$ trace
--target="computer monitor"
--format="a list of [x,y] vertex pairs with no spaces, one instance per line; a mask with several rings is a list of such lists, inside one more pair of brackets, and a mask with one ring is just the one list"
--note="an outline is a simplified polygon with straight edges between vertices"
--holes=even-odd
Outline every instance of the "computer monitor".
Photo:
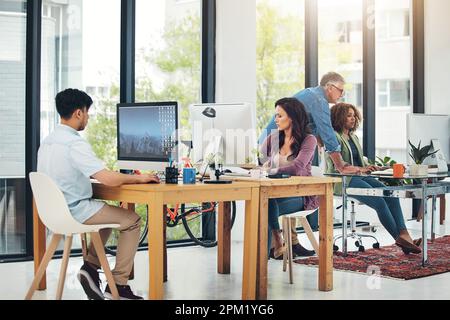
[[249,164],[248,160],[251,158],[250,164],[256,163],[254,151],[257,147],[256,132],[256,113],[252,104],[246,103],[219,103],[215,104],[193,104],[189,106],[192,135],[193,147],[192,159],[194,163],[203,162],[209,154],[220,154],[224,165],[229,166],[239,166]]
[[[408,140],[410,140],[412,144],[417,146],[420,141],[421,143],[421,147],[430,144],[434,140],[439,140],[439,149],[447,162],[448,166],[450,163],[450,115],[438,115],[416,114],[409,114],[407,118],[407,134]],[[436,165],[436,157],[431,156],[425,160],[424,164]],[[410,147],[408,141],[406,141],[408,153],[409,153]],[[410,163],[414,161],[408,156]]]
[[117,104],[117,143],[118,163],[119,169],[144,170],[150,170],[163,171],[168,164],[170,160],[177,161],[178,125],[178,102],[149,102],[145,103],[139,103]]

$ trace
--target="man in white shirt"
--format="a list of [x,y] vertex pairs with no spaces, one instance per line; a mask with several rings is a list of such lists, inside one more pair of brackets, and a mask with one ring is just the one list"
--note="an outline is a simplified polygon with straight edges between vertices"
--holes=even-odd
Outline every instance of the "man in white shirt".
[[[143,298],[134,294],[127,284],[138,245],[140,230],[140,218],[135,212],[121,208],[110,206],[100,201],[92,199],[91,177],[108,186],[119,186],[123,184],[152,183],[159,183],[159,178],[151,174],[133,175],[127,175],[107,170],[101,160],[97,158],[88,142],[79,135],[78,131],[84,130],[87,125],[89,117],[88,112],[93,101],[85,92],[75,89],[67,89],[57,94],[55,99],[57,111],[61,118],[61,122],[50,135],[45,138],[38,152],[38,172],[43,172],[52,178],[62,191],[68,204],[71,213],[75,219],[81,223],[90,225],[97,224],[120,224],[115,269],[112,271],[121,299],[127,299],[138,300]],[[108,285],[102,294],[98,272],[101,264],[91,243],[88,256],[78,274],[78,278],[89,299],[103,299],[112,296]],[[104,229],[99,232],[104,245],[111,234],[111,229]]]

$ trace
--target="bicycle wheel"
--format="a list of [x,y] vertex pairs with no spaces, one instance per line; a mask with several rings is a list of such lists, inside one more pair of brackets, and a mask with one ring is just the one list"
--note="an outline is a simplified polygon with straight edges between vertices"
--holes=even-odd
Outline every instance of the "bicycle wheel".
[[[147,237],[148,231],[148,226],[147,222],[148,214],[148,205],[141,205],[137,204],[135,209],[138,214],[141,218],[140,234],[139,241],[139,246],[142,246]],[[113,229],[110,237],[107,242],[105,246],[105,252],[114,256],[116,255],[117,249],[118,237],[120,231]]]
[[[206,204],[202,204],[202,207],[196,208],[190,208],[187,212],[184,205],[181,206],[181,210],[182,222],[187,233],[193,242],[201,246],[206,247],[213,247],[217,245],[217,241],[215,235],[209,235],[208,237],[204,237],[204,235],[196,235],[191,228],[190,223],[195,219],[201,219],[203,223],[215,223],[216,211],[217,203],[212,203],[214,207],[205,208],[205,205],[211,206],[211,204]],[[231,203],[231,228],[233,227],[236,215],[236,204],[233,200]]]

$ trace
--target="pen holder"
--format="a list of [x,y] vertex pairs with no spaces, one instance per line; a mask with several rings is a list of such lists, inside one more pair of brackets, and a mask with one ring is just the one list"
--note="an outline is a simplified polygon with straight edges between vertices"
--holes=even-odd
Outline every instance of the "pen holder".
[[166,184],[178,184],[178,168],[170,167],[166,167],[165,170],[165,180]]
[[196,182],[196,169],[194,168],[183,168],[183,184],[195,184]]

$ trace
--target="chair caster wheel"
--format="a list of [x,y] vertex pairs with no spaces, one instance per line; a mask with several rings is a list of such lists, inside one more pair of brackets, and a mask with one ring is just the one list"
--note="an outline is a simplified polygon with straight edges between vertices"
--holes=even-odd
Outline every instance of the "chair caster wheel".
[[355,244],[356,247],[360,247],[361,245],[359,241],[356,241]]
[[333,251],[336,252],[340,249],[339,248],[337,245],[333,245]]
[[379,249],[380,248],[380,244],[379,243],[375,243],[371,246],[375,249]]
[[364,245],[363,247],[362,245],[358,247],[358,251],[361,252],[365,252],[365,250]]

